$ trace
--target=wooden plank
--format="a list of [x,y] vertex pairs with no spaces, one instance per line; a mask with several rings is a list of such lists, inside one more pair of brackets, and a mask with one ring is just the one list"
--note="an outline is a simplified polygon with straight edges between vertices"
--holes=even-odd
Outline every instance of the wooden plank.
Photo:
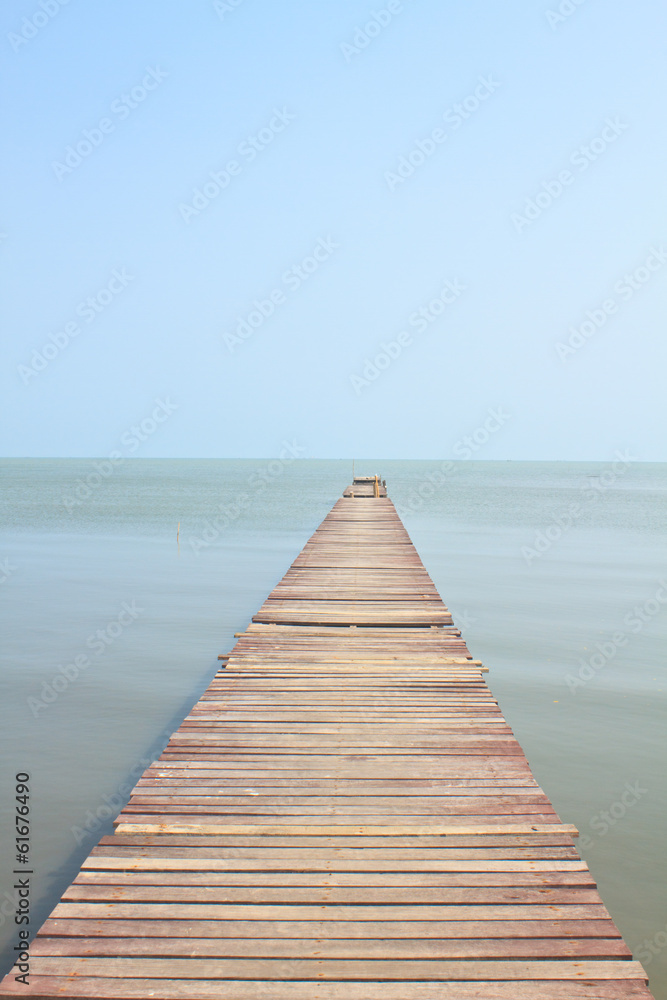
[[414,960],[407,965],[402,961],[380,960],[371,962],[348,960],[317,960],[301,959],[289,963],[268,959],[197,959],[157,958],[57,957],[35,956],[32,961],[35,976],[90,976],[126,978],[144,977],[159,979],[260,979],[286,981],[307,979],[344,981],[365,979],[473,982],[498,979],[506,981],[531,979],[536,980],[640,980],[646,976],[640,964],[632,961],[540,961],[442,960],[438,961]]
[[[180,822],[179,816],[198,824],[207,817],[215,817],[215,822],[226,822],[226,818],[241,816],[243,822],[274,823],[283,821],[292,826],[294,820],[301,820],[310,826],[328,822],[345,825],[352,821],[366,825],[387,825],[387,817],[395,817],[398,823],[426,826],[441,826],[443,819],[443,808],[437,804],[417,807],[408,799],[402,804],[375,806],[371,803],[364,805],[361,797],[357,806],[331,804],[318,806],[274,804],[268,805],[256,801],[256,796],[249,795],[246,802],[230,805],[223,797],[220,802],[211,797],[199,801],[191,797],[163,796],[164,801],[156,803],[150,798],[137,801],[133,798],[120,815],[132,823],[143,822],[139,817],[145,816],[151,821],[163,816],[171,822]],[[453,825],[522,823],[543,824],[556,821],[558,817],[553,808],[535,804],[508,806],[497,800],[490,800],[486,806],[463,806],[447,810],[447,816]]]
[[131,903],[181,903],[185,901],[200,903],[228,904],[357,905],[509,905],[520,900],[523,905],[595,904],[600,897],[594,889],[540,887],[535,889],[523,887],[467,888],[409,886],[403,887],[324,887],[268,886],[262,882],[255,887],[188,885],[83,885],[77,880],[63,895],[62,902]]
[[[375,826],[335,824],[330,822],[329,825],[309,824],[309,829],[315,835],[326,836],[332,834],[362,836],[380,836],[384,834],[392,836],[402,836],[419,835],[421,831],[439,836],[447,836],[451,834],[491,834],[498,833],[521,834],[533,832],[546,832],[550,825],[558,832],[574,836],[578,835],[576,828],[568,824],[545,824],[523,825],[509,823],[505,824],[467,825],[463,822],[459,825],[454,823],[438,824],[392,825]],[[221,824],[188,824],[184,823],[176,824],[167,823],[157,824],[133,824],[121,822],[117,828],[119,833],[127,836],[132,835],[167,833],[180,833],[205,835],[218,832]],[[288,835],[295,827],[285,824],[269,824],[265,825],[236,823],[232,828],[240,835]]]
[[[98,859],[114,859],[119,864],[137,857],[192,857],[216,860],[221,857],[250,858],[264,857],[307,860],[314,859],[327,860],[332,867],[338,867],[339,862],[377,860],[405,862],[417,860],[439,862],[441,870],[451,870],[450,862],[480,863],[550,861],[552,870],[561,870],[556,862],[567,862],[567,871],[573,864],[582,870],[586,867],[574,848],[572,838],[557,834],[541,835],[531,834],[529,838],[505,835],[465,837],[453,835],[444,840],[439,836],[358,838],[337,835],[324,837],[304,836],[298,832],[282,837],[271,836],[270,842],[265,835],[250,837],[239,836],[224,830],[210,836],[168,835],[122,836],[103,837],[88,859],[92,864]],[[188,852],[170,850],[179,846],[188,848]]]
[[[277,887],[285,891],[292,887],[335,888],[359,887],[366,889],[375,887],[390,888],[420,887],[449,888],[456,887],[459,891],[476,892],[492,887],[499,888],[525,886],[535,889],[574,887],[578,890],[594,888],[595,884],[589,871],[557,872],[449,872],[405,872],[401,873],[379,872],[345,872],[333,871],[324,873],[300,871],[236,873],[224,872],[164,872],[160,873],[160,886],[247,887]],[[130,887],[135,886],[155,886],[155,872],[116,872],[87,870],[79,873],[75,881],[63,898],[76,898],[68,894],[72,889],[99,886]]]
[[510,795],[530,797],[544,793],[531,776],[521,775],[502,778],[467,778],[425,779],[412,777],[405,779],[388,777],[363,779],[357,776],[342,777],[308,776],[301,775],[299,780],[277,776],[262,777],[248,789],[246,780],[225,769],[200,767],[165,767],[157,766],[146,771],[135,787],[147,793],[165,788],[209,788],[219,795],[238,795],[250,791],[265,795],[290,793],[297,796],[322,795],[333,797],[351,794],[371,794],[385,796],[482,796]]
[[252,920],[180,919],[174,916],[166,920],[163,915],[155,919],[123,918],[99,914],[89,918],[67,918],[52,916],[44,923],[44,936],[66,937],[161,938],[210,938],[299,940],[305,942],[313,940],[360,940],[377,939],[403,941],[513,940],[517,942],[584,938],[589,939],[619,940],[618,930],[610,919],[562,919],[487,921],[481,920],[401,921],[381,920],[376,922],[299,920],[265,921]]
[[[282,796],[287,794],[294,797],[324,796],[329,800],[347,796],[364,795],[399,798],[412,797],[425,797],[443,799],[445,805],[451,796],[482,798],[510,795],[515,801],[536,800],[545,794],[532,778],[507,778],[485,783],[483,779],[451,779],[446,783],[438,783],[432,779],[415,779],[403,781],[399,779],[311,778],[303,777],[297,782],[291,779],[265,778],[248,787],[244,779],[231,776],[225,773],[184,769],[167,769],[158,776],[142,778],[135,787],[143,794],[162,794],[165,788],[177,792],[194,790],[219,796],[241,796],[249,794],[264,796]],[[215,783],[216,775],[225,779],[223,783]]]
[[94,936],[75,938],[56,937],[39,939],[31,949],[34,956],[88,956],[92,953],[107,957],[258,958],[294,958],[310,960],[343,959],[387,960],[442,959],[584,959],[607,958],[630,959],[632,954],[621,939],[590,938],[486,939],[423,940],[333,939],[268,938],[194,938],[190,936],[156,938],[130,936],[98,939]]
[[267,848],[263,855],[250,857],[230,856],[223,858],[193,856],[189,851],[185,857],[143,857],[139,855],[120,857],[94,856],[83,862],[82,869],[131,871],[141,870],[247,871],[251,870],[274,871],[294,870],[325,871],[457,871],[461,872],[512,871],[587,871],[585,863],[579,859],[557,862],[553,860],[489,859],[483,857],[466,859],[428,858],[412,859],[372,857],[379,851],[362,852],[372,854],[367,858],[338,858],[331,860],[330,851],[300,859],[303,852],[290,852],[290,857],[277,855],[277,849]]
[[352,795],[341,789],[337,795],[329,796],[321,790],[313,789],[311,794],[280,794],[280,790],[262,794],[254,789],[249,789],[244,796],[239,789],[225,789],[218,792],[216,788],[169,787],[159,786],[151,788],[141,788],[141,794],[133,793],[130,802],[133,806],[156,806],[175,803],[184,804],[190,803],[207,807],[231,809],[242,807],[289,809],[321,809],[343,811],[359,809],[366,811],[393,811],[436,812],[441,815],[445,811],[468,812],[492,808],[498,812],[497,806],[502,804],[503,811],[516,812],[543,811],[548,801],[544,795],[518,795],[492,796],[492,789],[487,796],[470,795],[466,796],[422,794],[407,795],[402,793],[380,795],[361,790]]
[[[82,1000],[145,1000],[148,996],[163,1000],[276,1000],[363,1000],[434,1000],[434,983],[427,982],[351,980],[323,983],[319,980],[286,982],[261,980],[126,979],[78,976],[72,977],[35,976],[21,995],[37,999],[66,996]],[[590,982],[529,980],[500,982],[496,980],[470,983],[437,981],[437,1000],[541,1000],[651,1000],[652,996],[645,987],[643,979]],[[0,986],[0,995],[17,996],[16,991],[7,977]]]

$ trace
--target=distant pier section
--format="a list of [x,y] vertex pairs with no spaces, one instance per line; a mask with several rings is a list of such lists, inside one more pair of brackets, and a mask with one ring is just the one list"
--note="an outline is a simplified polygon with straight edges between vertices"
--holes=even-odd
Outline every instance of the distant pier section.
[[367,477],[355,477],[352,484],[344,491],[343,496],[346,498],[354,497],[361,498],[387,498],[386,482],[378,476],[369,476]]

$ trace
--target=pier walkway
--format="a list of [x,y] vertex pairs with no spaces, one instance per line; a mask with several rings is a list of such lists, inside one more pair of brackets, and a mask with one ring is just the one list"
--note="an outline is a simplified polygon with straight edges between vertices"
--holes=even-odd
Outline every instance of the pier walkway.
[[146,770],[117,820],[115,834],[101,839],[31,945],[30,986],[15,983],[13,972],[1,982],[0,996],[177,1000],[641,1000],[650,998],[643,967],[633,960],[574,845],[575,829],[558,819],[484,680],[484,668],[469,652],[393,507],[377,480],[364,480],[349,486],[249,624],[209,686],[155,763]]

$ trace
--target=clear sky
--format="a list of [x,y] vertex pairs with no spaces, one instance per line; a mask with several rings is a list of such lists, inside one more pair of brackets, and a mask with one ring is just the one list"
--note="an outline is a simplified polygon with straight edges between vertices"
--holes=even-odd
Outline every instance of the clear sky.
[[469,436],[475,458],[611,460],[619,449],[645,461],[666,461],[665,402],[667,251],[665,115],[667,8],[653,0],[566,0],[191,0],[6,0],[0,13],[5,81],[2,235],[5,357],[0,386],[4,408],[2,455],[41,456],[244,457],[277,457],[287,440],[305,457],[450,458]]

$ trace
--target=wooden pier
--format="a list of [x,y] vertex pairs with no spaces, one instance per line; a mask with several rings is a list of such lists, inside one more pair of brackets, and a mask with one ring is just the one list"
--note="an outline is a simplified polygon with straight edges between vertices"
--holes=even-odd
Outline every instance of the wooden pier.
[[649,1000],[646,977],[623,941],[574,845],[575,829],[561,821],[539,785],[486,683],[482,663],[472,658],[378,478],[372,477],[350,485],[267,599],[158,760],[145,771],[117,822],[114,836],[103,837],[31,945],[30,986],[15,982],[13,970],[0,985],[0,996],[209,1000]]

